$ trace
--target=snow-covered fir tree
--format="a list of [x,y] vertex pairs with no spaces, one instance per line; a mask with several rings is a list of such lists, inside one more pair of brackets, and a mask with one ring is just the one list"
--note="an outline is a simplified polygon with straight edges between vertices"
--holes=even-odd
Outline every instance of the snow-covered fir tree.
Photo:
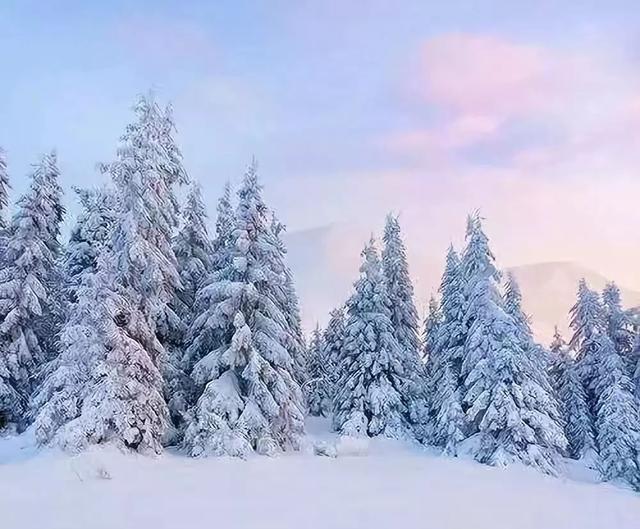
[[414,368],[413,362],[417,359],[419,346],[418,329],[418,317],[414,302],[414,290],[409,274],[405,246],[401,236],[401,232],[398,217],[388,214],[383,234],[382,267],[386,285],[387,294],[391,304],[391,318],[396,339],[408,357],[407,367]]
[[631,382],[627,374],[627,366],[611,339],[604,333],[597,338],[597,371],[594,381],[596,392],[596,435],[599,452],[599,468],[604,480],[620,480],[640,491],[640,429],[638,403],[634,396]]
[[178,265],[181,287],[176,294],[176,298],[173,303],[176,313],[187,329],[192,321],[196,294],[211,269],[212,247],[207,228],[207,213],[203,200],[200,185],[196,183],[190,187],[182,213],[182,226],[174,240],[173,246]]
[[94,363],[104,351],[105,344],[98,331],[103,324],[97,319],[100,312],[97,308],[98,292],[96,282],[98,257],[108,243],[117,215],[117,206],[112,192],[106,189],[90,190],[76,189],[83,209],[73,229],[63,257],[64,298],[58,305],[65,310],[64,324],[58,338],[61,345],[60,354],[48,363],[43,370],[43,381],[33,397],[31,404],[32,411],[35,415],[35,432],[38,442],[45,443],[51,441],[65,424],[76,418],[79,414]]
[[218,202],[217,207],[217,214],[215,228],[215,236],[213,240],[212,267],[215,270],[223,270],[229,263],[229,257],[233,239],[233,232],[235,228],[235,215],[231,200],[231,187],[228,181],[224,187],[223,193]]
[[583,278],[579,283],[576,303],[571,309],[571,321],[570,325],[573,332],[569,345],[572,350],[576,351],[576,357],[578,372],[586,391],[589,407],[595,414],[596,395],[594,381],[597,371],[598,357],[597,359],[598,340],[601,335],[606,333],[606,323],[603,309],[598,294],[588,288],[586,282]]
[[0,413],[3,417],[3,422],[25,423],[28,398],[33,388],[36,371],[46,357],[43,345],[47,338],[41,334],[41,318],[49,311],[51,277],[56,255],[58,226],[62,213],[58,208],[61,191],[57,181],[59,173],[54,153],[43,156],[31,175],[31,187],[18,201],[18,210],[13,217],[7,242],[5,267],[0,271]]
[[341,307],[332,310],[329,315],[329,320],[323,334],[323,356],[325,360],[329,379],[329,388],[332,401],[332,410],[333,408],[333,400],[339,378],[339,367],[341,364],[341,352],[342,354],[345,335],[345,309]]
[[566,452],[569,458],[578,459],[585,457],[592,458],[595,447],[594,428],[593,419],[587,403],[587,397],[577,372],[576,364],[566,343],[556,327],[553,341],[550,347],[551,354],[550,373],[550,380],[558,398],[562,414],[565,434],[568,442]]
[[345,335],[341,357],[340,375],[334,400],[334,427],[340,434],[348,436],[373,436],[382,435],[394,438],[405,438],[411,435],[408,430],[407,415],[401,394],[407,384],[404,375],[404,358],[405,352],[396,340],[391,321],[390,301],[387,294],[379,257],[373,239],[365,247],[362,253],[363,258],[360,277],[354,285],[354,293],[347,304],[348,315],[345,327]]
[[447,252],[445,268],[440,286],[441,302],[440,307],[441,321],[429,351],[426,365],[427,379],[426,383],[427,403],[427,415],[424,419],[425,428],[424,437],[429,444],[445,448],[449,454],[454,455],[456,445],[464,438],[465,424],[465,417],[462,411],[462,400],[461,389],[462,385],[461,370],[463,350],[466,330],[464,326],[464,284],[459,256],[451,245]]
[[528,316],[523,313],[522,306],[522,296],[520,288],[516,278],[512,272],[508,272],[505,285],[504,298],[504,309],[507,314],[511,316],[519,330],[524,336],[532,337],[532,333]]
[[171,307],[177,318],[172,325],[164,343],[167,355],[163,368],[163,374],[165,385],[165,394],[173,424],[180,430],[184,424],[186,412],[194,397],[193,383],[183,368],[183,362],[186,334],[196,315],[195,302],[198,290],[201,288],[212,268],[212,247],[206,223],[207,215],[200,188],[198,183],[192,185],[187,195],[186,202],[182,212],[182,226],[174,240],[173,246],[176,257],[181,287],[176,291]]
[[271,228],[279,245],[278,259],[274,263],[277,275],[284,277],[284,286],[275,291],[280,306],[287,320],[288,327],[292,330],[285,345],[292,356],[294,364],[293,372],[294,378],[301,387],[306,387],[305,383],[309,379],[308,366],[308,361],[304,336],[302,330],[298,296],[294,284],[292,272],[285,262],[286,247],[282,239],[285,227],[272,212]]
[[323,340],[323,333],[317,325],[311,336],[308,349],[309,353],[309,368],[308,393],[307,402],[310,415],[315,416],[327,416],[331,413],[332,407],[332,388],[328,363],[325,357],[326,349]]
[[464,379],[464,401],[470,436],[468,446],[471,453],[478,461],[501,467],[518,461],[538,468],[548,473],[556,473],[556,460],[566,444],[557,403],[543,372],[544,368],[536,356],[528,354],[528,343],[512,317],[506,313],[498,288],[499,273],[494,264],[494,258],[482,228],[479,216],[475,214],[470,223],[463,263],[467,284],[465,320],[470,327],[464,346],[462,372]]
[[96,282],[100,291],[96,307],[101,313],[102,326],[95,339],[101,340],[106,354],[94,363],[79,417],[74,420],[74,447],[106,442],[142,452],[160,453],[168,427],[168,409],[162,394],[162,380],[160,369],[166,354],[157,336],[167,336],[173,312],[167,307],[180,283],[170,238],[177,221],[177,203],[173,187],[187,181],[179,152],[172,137],[174,127],[169,108],[163,111],[151,97],[141,97],[134,108],[136,120],[128,126],[119,146],[116,161],[101,167],[112,178],[119,207],[118,216],[109,243],[100,254]]
[[423,338],[423,344],[422,355],[424,360],[428,360],[429,356],[434,352],[435,352],[442,321],[442,315],[439,303],[435,296],[431,296],[429,302],[427,315],[425,319]]
[[630,360],[634,342],[634,334],[632,328],[631,321],[629,316],[622,306],[620,290],[614,282],[610,282],[605,287],[601,295],[605,321],[608,334],[618,351],[626,362]]
[[235,225],[229,249],[229,265],[212,276],[212,280],[199,291],[196,306],[200,311],[190,330],[190,345],[187,351],[188,358],[195,363],[192,376],[201,393],[191,415],[183,443],[192,456],[229,455],[245,457],[252,452],[271,454],[281,450],[299,448],[304,431],[303,400],[301,389],[293,377],[293,358],[285,344],[290,343],[292,331],[278,298],[287,280],[281,273],[282,247],[272,228],[271,216],[262,196],[255,164],[251,164],[245,175],[238,197]]
[[407,384],[401,394],[407,413],[408,420],[413,424],[418,436],[423,437],[426,400],[425,389],[425,376],[424,365],[420,358],[420,346],[417,311],[414,304],[414,290],[409,274],[405,245],[402,239],[399,221],[397,216],[389,214],[386,219],[383,237],[383,247],[381,257],[382,268],[386,290],[389,301],[390,314],[394,335],[401,349],[404,375]]

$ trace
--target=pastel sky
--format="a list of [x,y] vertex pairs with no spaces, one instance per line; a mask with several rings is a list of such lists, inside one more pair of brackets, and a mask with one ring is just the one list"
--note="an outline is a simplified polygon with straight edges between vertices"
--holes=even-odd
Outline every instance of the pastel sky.
[[[162,101],[172,101],[187,169],[203,186],[211,210],[224,180],[238,181],[250,156],[257,155],[269,199],[292,231],[332,223],[352,223],[378,230],[387,210],[400,212],[410,249],[421,246],[440,260],[450,240],[459,242],[467,212],[480,207],[499,260],[507,265],[556,260],[577,261],[640,290],[640,12],[635,1],[597,1],[517,0],[428,2],[423,0],[116,1],[109,2],[4,0],[0,4],[0,145],[7,150],[15,196],[24,190],[30,163],[46,150],[57,147],[70,202],[72,185],[99,183],[95,162],[111,159],[136,95],[153,87]],[[347,251],[357,254],[360,243]]]

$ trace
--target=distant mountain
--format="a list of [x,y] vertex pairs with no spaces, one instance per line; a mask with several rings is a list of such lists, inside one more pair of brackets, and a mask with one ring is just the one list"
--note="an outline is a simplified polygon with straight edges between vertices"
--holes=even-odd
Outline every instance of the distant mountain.
[[[371,229],[350,224],[334,224],[309,230],[289,233],[286,237],[289,251],[289,262],[294,273],[301,303],[303,323],[306,329],[311,329],[318,321],[321,325],[326,323],[329,311],[344,302],[350,294],[353,281],[357,278],[361,250],[371,233]],[[520,284],[523,295],[524,310],[530,316],[533,329],[537,339],[544,344],[549,344],[556,324],[568,339],[569,310],[575,301],[578,281],[584,277],[591,288],[602,290],[609,279],[594,271],[573,262],[547,262],[507,268],[513,271]],[[430,293],[436,291],[442,272],[445,248],[413,248],[409,246],[408,250],[411,272],[416,291],[416,300],[421,316],[426,307]],[[621,286],[623,304],[627,307],[640,306],[640,293]]]

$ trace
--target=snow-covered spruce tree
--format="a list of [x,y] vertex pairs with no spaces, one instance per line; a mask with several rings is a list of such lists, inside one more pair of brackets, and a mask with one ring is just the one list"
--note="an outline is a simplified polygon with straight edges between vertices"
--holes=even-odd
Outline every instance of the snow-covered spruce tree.
[[55,246],[52,236],[56,233],[55,223],[60,219],[56,206],[59,201],[55,200],[60,189],[57,183],[58,173],[54,154],[44,156],[32,173],[30,190],[18,200],[18,209],[12,220],[6,251],[6,265],[0,272],[0,386],[2,395],[0,413],[4,418],[4,422],[16,422],[24,426],[27,400],[33,388],[34,377],[37,369],[46,356],[41,345],[46,340],[40,333],[40,319],[48,310],[51,276],[55,257],[53,253]]
[[231,188],[229,183],[227,182],[224,187],[223,193],[218,202],[217,207],[217,214],[215,228],[215,236],[213,240],[212,267],[213,270],[223,270],[229,263],[229,258],[230,252],[233,242],[233,232],[235,228],[235,215],[231,201]]
[[621,299],[620,290],[614,282],[610,282],[605,287],[602,293],[602,303],[608,334],[615,346],[617,350],[625,361],[629,364],[634,342],[634,335],[629,315],[625,311],[622,306]]
[[311,336],[309,347],[309,368],[308,393],[307,402],[310,415],[317,416],[327,416],[331,413],[332,407],[332,389],[329,370],[328,369],[329,365],[325,357],[326,348],[323,342],[323,334],[317,325]]
[[176,257],[181,286],[177,291],[170,305],[179,320],[174,320],[171,331],[165,338],[164,346],[167,350],[167,357],[163,369],[165,385],[165,394],[173,424],[177,426],[180,432],[184,424],[186,413],[194,398],[194,389],[191,379],[184,370],[183,360],[186,343],[186,334],[196,315],[195,301],[197,293],[204,283],[212,268],[212,246],[206,225],[207,215],[199,184],[192,184],[186,199],[186,203],[182,212],[182,226],[174,240],[173,246]]
[[520,288],[516,278],[512,272],[508,272],[503,295],[504,305],[504,310],[513,320],[526,346],[527,353],[533,358],[531,360],[542,367],[537,372],[542,378],[538,381],[547,391],[551,391],[550,383],[548,379],[548,369],[550,360],[547,350],[542,346],[534,342],[533,335],[530,325],[530,317],[524,313],[522,307],[522,296]]
[[631,382],[627,374],[627,367],[611,339],[607,335],[603,334],[598,337],[598,360],[595,382],[597,396],[596,405],[596,435],[599,452],[599,468],[604,480],[619,480],[627,483],[640,492],[640,429],[638,403],[633,394]]
[[556,471],[556,460],[566,444],[557,403],[541,372],[544,368],[534,355],[527,354],[528,343],[512,317],[505,312],[497,283],[499,275],[479,218],[476,214],[469,230],[463,263],[467,281],[467,301],[465,317],[469,330],[465,344],[462,371],[464,378],[464,401],[470,436],[468,447],[472,456],[480,462],[500,466],[518,462],[533,466],[553,475]]
[[180,281],[171,244],[172,231],[177,221],[177,204],[173,188],[186,180],[179,153],[172,138],[173,124],[169,110],[162,111],[151,97],[141,97],[134,109],[137,119],[128,126],[119,146],[116,160],[102,169],[111,176],[116,189],[119,214],[109,245],[101,254],[98,272],[105,289],[105,310],[108,315],[104,322],[107,356],[94,368],[90,390],[87,394],[78,421],[84,426],[78,430],[87,443],[108,442],[142,452],[160,453],[168,425],[168,410],[162,395],[162,378],[159,370],[165,359],[165,352],[157,336],[167,336],[173,317],[168,305]]
[[466,330],[464,326],[464,282],[459,258],[453,247],[449,247],[446,258],[446,263],[440,287],[441,301],[440,310],[442,319],[427,358],[426,368],[427,376],[426,388],[427,398],[427,415],[424,421],[426,425],[425,441],[433,445],[445,448],[450,455],[454,455],[456,445],[464,438],[465,424],[465,417],[462,411],[462,397],[461,392],[462,384],[461,373],[462,357]]
[[229,249],[229,265],[212,276],[211,281],[200,289],[196,303],[199,312],[190,330],[187,357],[196,363],[191,374],[201,393],[191,415],[183,443],[192,456],[227,455],[245,457],[253,451],[266,455],[290,448],[297,449],[304,433],[303,399],[301,390],[293,377],[293,357],[284,344],[289,343],[292,331],[278,300],[278,291],[284,289],[286,278],[281,275],[281,246],[273,230],[270,216],[257,177],[256,167],[253,163],[246,173],[238,195],[235,227]]
[[212,247],[207,228],[207,213],[202,197],[200,184],[192,184],[188,194],[182,213],[183,222],[180,230],[174,240],[173,246],[177,261],[181,284],[181,288],[177,291],[174,303],[174,310],[188,329],[192,321],[196,294],[211,269]]
[[588,288],[586,282],[583,278],[579,283],[577,300],[571,311],[571,321],[570,325],[573,331],[572,337],[569,343],[570,348],[576,352],[576,361],[579,374],[587,395],[587,401],[590,409],[595,415],[596,393],[594,383],[597,371],[597,365],[599,361],[597,357],[598,345],[598,340],[601,335],[606,333],[606,322],[602,306],[598,294]]
[[420,358],[420,348],[418,315],[414,303],[414,290],[409,274],[405,245],[402,239],[398,217],[389,214],[386,219],[383,237],[383,247],[381,256],[382,268],[389,304],[392,327],[396,340],[401,347],[404,376],[406,384],[401,393],[409,422],[414,425],[415,434],[420,438],[424,438],[424,426],[426,410],[425,377],[424,365]]
[[343,347],[341,354],[340,378],[334,399],[334,427],[340,434],[348,436],[374,436],[381,435],[394,438],[406,438],[411,436],[401,393],[406,386],[404,375],[404,352],[394,335],[389,306],[390,302],[386,290],[379,257],[373,239],[363,249],[363,262],[360,269],[361,275],[354,285],[355,291],[347,304],[348,310]]
[[423,338],[423,344],[422,355],[424,360],[427,361],[430,355],[435,352],[442,321],[442,315],[439,303],[435,296],[431,296],[429,302],[427,315],[425,319]]
[[562,414],[565,434],[568,442],[566,452],[569,458],[580,459],[586,456],[591,457],[595,448],[594,428],[592,416],[587,404],[586,395],[578,374],[575,361],[571,356],[570,351],[556,327],[553,341],[550,347],[551,352],[550,379],[559,401]]
[[64,308],[65,319],[59,337],[61,353],[43,368],[43,381],[31,400],[31,409],[35,417],[35,432],[38,442],[42,444],[50,442],[64,425],[79,416],[84,396],[87,392],[93,366],[103,356],[105,345],[104,338],[99,334],[102,326],[99,316],[105,317],[98,304],[100,298],[96,277],[99,255],[108,243],[117,215],[117,205],[112,192],[105,188],[96,190],[76,190],[83,208],[73,229],[62,260],[63,275],[65,282],[64,300],[59,305]]
[[338,381],[340,376],[339,369],[341,362],[345,333],[345,311],[343,307],[332,309],[329,315],[329,321],[323,333],[323,354],[326,364],[326,369],[329,379],[329,389],[331,397],[333,410],[333,401]]
[[400,224],[397,217],[389,214],[386,220],[383,237],[382,266],[388,298],[391,304],[391,319],[396,339],[407,357],[405,364],[408,368],[415,368],[414,362],[418,359],[419,340],[418,335],[418,317],[414,302],[414,290],[409,274],[405,246],[401,236]]
[[293,377],[302,388],[308,387],[305,384],[309,377],[308,368],[308,361],[304,336],[302,330],[298,296],[295,287],[291,270],[285,263],[286,247],[282,239],[282,235],[286,228],[272,212],[271,228],[276,237],[279,247],[280,258],[274,262],[277,275],[284,277],[284,284],[282,289],[275,290],[278,302],[287,320],[287,324],[291,330],[288,340],[284,345],[289,350],[293,360]]

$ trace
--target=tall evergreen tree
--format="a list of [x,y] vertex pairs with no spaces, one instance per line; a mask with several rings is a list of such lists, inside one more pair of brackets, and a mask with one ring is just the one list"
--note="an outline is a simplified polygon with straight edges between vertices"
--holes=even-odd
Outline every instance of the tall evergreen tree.
[[212,268],[212,246],[206,225],[207,215],[199,184],[192,184],[187,196],[182,215],[182,226],[173,243],[181,286],[177,291],[170,305],[177,317],[170,327],[164,343],[167,353],[166,361],[163,366],[163,375],[165,386],[165,394],[173,424],[181,431],[185,421],[187,410],[194,397],[194,388],[190,378],[183,368],[184,350],[186,346],[186,334],[196,315],[195,303],[198,290],[202,287]]
[[215,235],[213,243],[212,266],[214,270],[223,270],[229,263],[229,257],[233,241],[233,232],[235,228],[235,215],[231,201],[231,188],[228,181],[224,187],[223,193],[218,202],[217,209],[217,215],[215,227]]
[[442,323],[442,314],[441,309],[435,296],[431,296],[429,301],[427,317],[425,319],[423,338],[423,359],[428,360],[430,355],[435,352],[441,325]]
[[[100,296],[96,276],[99,256],[109,242],[117,214],[116,203],[112,192],[106,189],[92,190],[82,190],[76,189],[83,209],[73,229],[62,260],[62,267],[64,282],[64,292],[58,306],[64,315],[64,323],[60,333],[61,353],[44,367],[42,383],[33,397],[31,407],[35,417],[35,432],[38,442],[43,444],[51,441],[67,423],[78,417],[94,363],[104,351],[104,343],[99,332],[102,324],[97,318],[100,313],[96,308]],[[57,439],[65,444],[62,436]]]
[[332,386],[328,369],[329,365],[325,356],[326,349],[323,340],[323,334],[317,325],[311,336],[309,347],[309,380],[307,384],[309,386],[308,397],[308,403],[309,413],[314,416],[327,416],[331,413],[332,407]]
[[456,446],[464,437],[465,418],[462,408],[462,397],[460,389],[462,385],[461,371],[463,350],[466,330],[464,326],[464,287],[460,259],[451,245],[447,252],[445,268],[440,287],[441,301],[440,310],[442,319],[427,358],[426,370],[427,374],[426,392],[428,397],[427,404],[427,415],[424,419],[425,427],[424,437],[427,442],[446,449],[447,453],[455,456]]
[[423,437],[423,428],[426,401],[424,365],[420,358],[420,344],[418,332],[418,317],[414,302],[414,290],[409,274],[405,245],[402,239],[400,225],[397,217],[390,214],[387,217],[383,235],[383,246],[381,260],[386,292],[389,300],[390,314],[394,335],[401,349],[404,374],[406,385],[400,393],[407,411],[407,419],[413,424],[417,436]]
[[390,303],[386,290],[379,257],[372,239],[362,252],[363,263],[360,269],[361,275],[354,285],[355,291],[348,303],[348,316],[345,328],[345,337],[341,356],[340,377],[334,401],[334,427],[340,434],[352,436],[373,436],[382,435],[402,439],[408,435],[408,425],[406,419],[406,410],[400,396],[407,383],[404,378],[404,351],[396,340],[391,320]]
[[306,345],[302,330],[298,296],[294,284],[292,272],[285,262],[286,247],[282,239],[285,227],[272,212],[271,228],[276,237],[279,248],[279,257],[274,264],[277,268],[276,273],[284,278],[283,287],[276,290],[277,300],[287,320],[288,327],[292,330],[285,345],[293,358],[293,373],[295,381],[302,387],[306,387],[305,383],[308,379],[308,359],[306,353]]
[[587,397],[577,372],[576,365],[565,342],[556,327],[553,341],[550,348],[551,352],[550,380],[558,398],[562,414],[565,433],[568,442],[566,454],[573,459],[579,459],[585,457],[592,457],[595,444],[593,419],[587,404]]
[[391,318],[396,339],[407,355],[408,359],[406,364],[408,368],[415,368],[414,362],[417,357],[419,347],[418,328],[418,317],[414,302],[414,290],[409,274],[405,246],[401,236],[400,224],[397,217],[390,214],[387,217],[383,236],[382,267],[388,295],[391,305]]
[[16,422],[24,424],[27,400],[32,390],[36,370],[46,357],[42,345],[45,338],[40,333],[40,319],[48,310],[51,274],[54,266],[57,241],[52,239],[57,233],[61,212],[57,208],[61,191],[57,182],[58,174],[55,153],[44,156],[31,175],[31,185],[29,190],[18,202],[18,210],[12,219],[6,252],[6,265],[0,272],[0,403],[0,413],[6,422]]
[[182,226],[173,243],[174,253],[176,255],[181,284],[181,288],[176,292],[176,298],[173,302],[174,310],[187,329],[192,321],[196,294],[211,269],[212,247],[207,228],[207,214],[199,184],[192,184],[186,199],[186,203],[182,213]]
[[91,378],[82,404],[80,416],[73,420],[74,446],[107,442],[142,452],[160,453],[168,427],[168,410],[162,395],[162,378],[160,370],[166,353],[157,336],[166,336],[173,317],[168,305],[180,283],[171,241],[173,230],[176,226],[178,207],[173,188],[187,181],[180,154],[172,136],[174,128],[170,109],[162,110],[151,97],[141,97],[134,108],[136,120],[128,126],[119,146],[116,161],[101,168],[113,179],[119,209],[116,223],[108,245],[100,254],[96,282],[99,318],[102,324],[96,333],[96,350],[103,349],[104,355],[92,364]]
[[469,330],[465,343],[462,370],[464,378],[464,401],[472,439],[469,444],[472,455],[481,462],[501,466],[517,461],[534,466],[548,473],[556,473],[556,459],[566,444],[557,403],[541,371],[545,368],[533,356],[526,353],[529,344],[512,317],[505,312],[502,299],[498,291],[497,282],[500,276],[477,214],[470,224],[463,263],[467,282],[467,301],[465,317]]
[[602,293],[602,302],[605,320],[608,334],[617,350],[626,362],[630,362],[631,354],[633,348],[634,338],[630,317],[622,307],[620,290],[614,282],[610,282],[605,287]]
[[599,337],[606,332],[606,324],[603,309],[598,294],[588,288],[586,282],[583,278],[579,283],[577,300],[571,311],[571,326],[573,333],[569,345],[576,353],[576,357],[578,372],[586,391],[588,404],[593,413],[595,413],[596,395],[594,381],[596,376],[598,360],[597,355]]
[[196,306],[201,310],[190,330],[190,345],[186,354],[195,364],[192,375],[201,392],[185,435],[185,445],[191,455],[231,455],[243,457],[254,451],[267,454],[289,448],[298,448],[304,431],[302,391],[292,376],[293,359],[287,347],[292,332],[278,299],[278,292],[283,291],[286,278],[281,275],[281,246],[273,230],[268,208],[263,201],[261,187],[258,182],[255,164],[251,164],[245,176],[238,197],[235,227],[229,249],[229,264],[219,272],[199,291]]
[[329,389],[333,407],[333,402],[339,378],[339,367],[341,363],[345,334],[345,312],[343,307],[331,310],[329,320],[323,334],[323,354],[326,364],[326,368],[329,378]]
[[622,480],[640,492],[640,431],[638,403],[633,394],[631,382],[627,374],[627,367],[611,339],[602,333],[597,340],[598,356],[597,371],[594,381],[596,392],[596,428],[599,451],[599,467],[604,480]]

